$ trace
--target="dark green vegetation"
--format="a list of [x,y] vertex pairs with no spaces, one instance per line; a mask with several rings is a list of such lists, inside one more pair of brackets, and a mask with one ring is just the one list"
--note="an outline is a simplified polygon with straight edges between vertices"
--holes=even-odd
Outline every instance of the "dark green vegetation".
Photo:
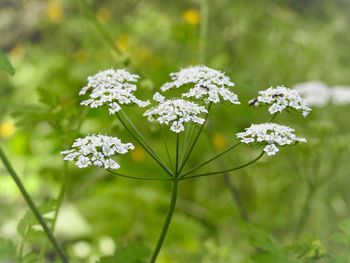
[[[184,66],[202,63],[225,72],[236,84],[235,90],[242,103],[256,96],[258,90],[281,84],[291,87],[298,82],[320,80],[330,85],[350,85],[350,16],[350,3],[346,0],[299,1],[295,0],[225,1],[67,1],[61,0],[31,1],[0,1],[1,38],[0,46],[16,70],[15,76],[0,72],[0,142],[35,203],[51,226],[57,207],[61,207],[55,234],[73,262],[96,262],[102,256],[113,252],[115,246],[115,256],[100,262],[137,262],[148,257],[156,242],[167,210],[171,190],[168,182],[134,181],[113,176],[100,169],[78,169],[71,164],[64,164],[59,152],[69,147],[76,137],[99,132],[115,135],[137,145],[121,126],[116,118],[107,115],[105,109],[90,111],[79,105],[78,91],[86,84],[86,78],[100,70],[125,67],[143,77],[137,94],[141,98],[148,98],[168,79],[168,74]],[[281,123],[289,124],[308,140],[307,144],[283,149],[276,157],[265,157],[252,166],[225,176],[221,175],[182,182],[175,214],[158,261],[162,263],[190,262],[219,263],[350,262],[349,163],[350,128],[348,118],[350,106],[330,106],[315,108],[307,119],[293,113],[280,116]],[[42,231],[38,231],[37,223],[8,173],[1,164],[0,176],[0,261],[10,259],[15,262],[54,262],[59,259]],[[186,168],[194,167],[235,142],[235,133],[242,130],[252,122],[266,122],[270,118],[261,108],[216,106],[194,152],[195,156]],[[125,173],[153,177],[166,176],[138,146],[135,151],[119,160]],[[165,155],[162,140],[170,135],[145,122],[140,109],[130,108],[129,115],[160,153]],[[233,167],[254,158],[259,152],[242,145],[211,169]],[[1,53],[0,68],[13,74],[13,69]]]

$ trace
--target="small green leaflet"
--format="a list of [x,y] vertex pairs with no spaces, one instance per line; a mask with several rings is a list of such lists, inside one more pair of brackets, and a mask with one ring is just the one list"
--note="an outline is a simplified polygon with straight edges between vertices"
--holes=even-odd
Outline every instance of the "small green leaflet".
[[[40,226],[35,217],[31,211],[27,211],[20,221],[17,227],[17,231],[20,236],[22,237],[23,241],[30,242],[36,242],[45,240],[46,238],[41,226]],[[46,216],[53,212],[54,212],[57,207],[57,202],[53,200],[49,200],[39,207],[39,209],[44,218],[49,226],[53,223],[53,219]]]
[[15,70],[13,66],[11,64],[7,57],[1,52],[0,53],[0,70],[6,71],[8,73],[12,75],[16,74],[15,73]]

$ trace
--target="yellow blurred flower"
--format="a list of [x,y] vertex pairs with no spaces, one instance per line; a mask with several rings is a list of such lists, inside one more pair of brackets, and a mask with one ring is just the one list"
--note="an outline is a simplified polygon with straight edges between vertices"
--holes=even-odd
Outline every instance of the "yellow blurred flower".
[[117,39],[115,42],[115,45],[120,49],[124,51],[128,49],[130,47],[131,43],[131,39],[129,35],[127,34],[121,34]]
[[23,46],[17,45],[13,47],[10,52],[11,57],[13,57],[15,59],[22,59],[25,53],[25,50]]
[[212,141],[213,145],[216,150],[222,150],[227,147],[228,143],[228,141],[225,136],[224,134],[220,133],[215,133],[213,136]]
[[105,23],[109,21],[111,18],[111,13],[108,9],[104,8],[100,8],[102,9],[99,9],[96,15],[98,19],[101,23]]
[[131,157],[133,161],[138,162],[139,162],[139,163],[144,161],[146,157],[145,151],[141,148],[134,148],[136,149],[131,152]]
[[14,125],[13,122],[9,121],[6,121],[0,124],[0,138],[2,138],[6,139],[12,136],[15,132],[15,130],[16,130]]
[[196,9],[187,9],[182,13],[182,17],[184,21],[188,24],[193,25],[198,25],[200,21],[200,14],[198,10]]
[[46,8],[46,14],[50,21],[51,20],[53,22],[58,22],[62,21],[64,15],[64,11],[62,5],[59,0],[51,0],[53,1],[49,1]]

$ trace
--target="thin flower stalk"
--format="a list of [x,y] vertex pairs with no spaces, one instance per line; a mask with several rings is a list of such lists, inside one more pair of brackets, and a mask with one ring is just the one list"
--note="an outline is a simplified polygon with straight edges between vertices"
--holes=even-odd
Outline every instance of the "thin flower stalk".
[[110,170],[108,169],[107,171],[112,174],[120,177],[131,179],[137,180],[152,181],[172,181],[175,179],[171,178],[155,178],[149,177],[151,178],[143,177],[139,177],[131,176],[115,172],[116,171]]
[[155,263],[163,244],[168,230],[171,222],[176,205],[176,203],[178,195],[178,187],[179,181],[176,177],[173,181],[172,186],[172,192],[170,202],[165,220],[158,240],[150,260],[150,263]]
[[[136,134],[140,137],[143,142],[149,149],[154,155],[158,160],[162,162],[161,158],[160,158],[154,150],[150,143],[147,140],[137,128],[131,120],[123,110],[121,110],[121,113],[127,122],[131,127]],[[170,170],[163,162],[163,164],[169,172]]]
[[265,153],[266,152],[262,151],[259,156],[254,159],[250,161],[245,164],[229,169],[220,171],[211,172],[200,174],[189,176],[184,177],[179,179],[180,180],[186,180],[195,178],[200,177],[215,175],[220,174],[227,173],[244,168],[256,162],[260,159],[262,158]]
[[64,251],[52,233],[50,229],[44,219],[39,210],[28,193],[22,182],[17,174],[13,168],[5,153],[4,152],[0,146],[0,157],[6,169],[12,178],[15,182],[23,197],[27,203],[30,209],[39,223],[42,227],[44,231],[44,232],[51,243],[56,252],[60,259],[63,263],[69,263],[68,257],[66,255]]
[[[162,169],[170,176],[173,177],[173,173],[154,152],[152,148],[150,148],[135,135],[133,131],[130,129],[119,115],[120,114],[116,114],[119,120],[122,124],[123,126],[128,132],[141,146],[149,155],[152,159],[157,162]],[[130,125],[130,122],[129,123]]]
[[241,144],[241,142],[237,142],[237,143],[231,146],[227,149],[219,154],[211,158],[200,165],[183,174],[182,174],[180,178],[185,177],[190,174],[201,168],[206,165],[217,159],[225,154],[229,152],[235,148],[239,145]]
[[204,122],[201,126],[191,146],[189,151],[188,152],[185,156],[184,160],[183,161],[180,165],[178,173],[181,174],[181,173],[187,162],[201,134],[209,116],[210,109],[212,104],[209,104],[208,109],[208,111],[205,117],[205,121]]

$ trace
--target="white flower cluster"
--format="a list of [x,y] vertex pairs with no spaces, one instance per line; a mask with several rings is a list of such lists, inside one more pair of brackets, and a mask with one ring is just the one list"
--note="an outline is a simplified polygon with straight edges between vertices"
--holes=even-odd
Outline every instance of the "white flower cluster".
[[331,96],[331,90],[329,89],[327,85],[322,82],[318,81],[312,81],[304,83],[300,83],[294,86],[293,89],[294,89],[299,92],[299,93],[307,102],[310,106],[323,107],[328,104],[329,101]]
[[234,83],[230,81],[230,79],[225,74],[221,72],[202,65],[197,66],[189,67],[183,69],[176,73],[171,73],[170,76],[173,81],[164,84],[160,89],[164,92],[172,88],[179,88],[185,85],[190,84],[195,84],[188,92],[182,94],[183,97],[190,98],[199,99],[203,99],[206,104],[210,103],[217,103],[221,102],[220,97],[225,101],[229,101],[233,104],[239,104],[238,98],[236,94],[231,91],[228,87],[233,87]]
[[343,105],[350,104],[350,87],[340,86],[336,86],[332,88],[332,100],[333,104],[338,105]]
[[271,105],[268,110],[269,110],[270,114],[274,114],[282,111],[288,108],[292,108],[298,111],[301,111],[304,117],[305,117],[309,114],[311,110],[308,105],[306,101],[300,96],[296,90],[289,89],[283,86],[279,86],[275,88],[270,88],[263,91],[259,91],[259,96],[249,102],[250,105],[259,106],[260,104]]
[[287,126],[280,125],[275,123],[264,123],[262,124],[253,124],[248,128],[246,128],[244,132],[236,133],[237,137],[244,143],[248,144],[255,143],[264,143],[268,144],[264,147],[264,151],[270,156],[275,155],[279,150],[277,145],[281,146],[290,145],[297,142],[306,142],[306,139],[297,137],[294,133],[294,129]]
[[89,95],[89,99],[83,101],[80,105],[85,105],[94,108],[100,107],[106,104],[108,105],[110,114],[113,114],[117,112],[121,109],[121,105],[126,104],[135,104],[141,107],[145,107],[150,103],[147,101],[142,101],[136,98],[133,93],[137,88],[135,84],[140,76],[132,74],[124,69],[120,69],[116,70],[112,69],[107,69],[109,70],[102,71],[93,76],[89,76],[87,86],[83,87],[78,95],[84,95],[91,90],[91,92]]
[[329,102],[335,105],[345,105],[350,104],[350,87],[346,86],[335,86],[331,88],[325,84],[319,81],[312,81],[308,82],[296,84],[293,88],[298,91],[301,95],[311,106],[322,107],[326,106]]
[[191,102],[181,99],[167,99],[163,96],[157,92],[152,98],[159,103],[157,106],[153,107],[145,112],[144,114],[151,122],[155,121],[155,120],[161,124],[165,124],[170,126],[170,130],[176,133],[179,133],[185,130],[184,123],[194,122],[193,123],[203,124],[206,120],[197,116],[203,113],[208,113],[204,106],[201,106],[195,103]]
[[117,162],[110,158],[118,154],[125,154],[130,150],[134,149],[134,145],[130,143],[122,143],[120,139],[118,138],[105,135],[90,135],[83,138],[76,139],[73,145],[71,150],[62,151],[61,154],[65,156],[63,160],[71,161],[75,161],[77,166],[81,168],[92,166],[104,167],[106,169],[117,169],[121,166]]

